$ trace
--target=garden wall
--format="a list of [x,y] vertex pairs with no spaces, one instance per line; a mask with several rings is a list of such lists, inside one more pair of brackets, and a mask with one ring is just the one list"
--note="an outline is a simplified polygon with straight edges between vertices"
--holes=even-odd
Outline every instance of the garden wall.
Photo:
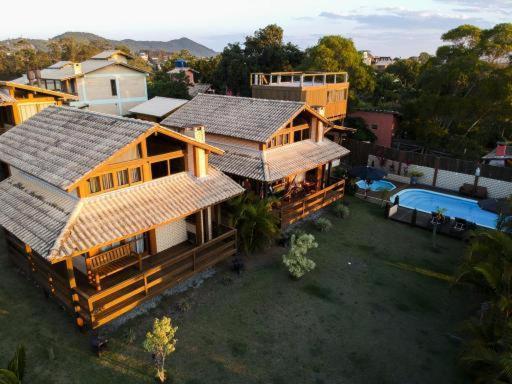
[[[457,191],[464,183],[475,184],[475,176],[470,174],[437,169],[437,177],[435,176],[436,172],[436,168],[412,164],[406,165],[397,161],[390,160],[386,160],[370,154],[368,157],[368,165],[386,169],[389,172],[388,179],[407,183],[410,179],[406,176],[415,171],[421,172],[424,175],[418,178],[418,183],[453,191]],[[505,198],[512,195],[512,182],[485,177],[478,177],[477,185],[487,188],[489,198]]]

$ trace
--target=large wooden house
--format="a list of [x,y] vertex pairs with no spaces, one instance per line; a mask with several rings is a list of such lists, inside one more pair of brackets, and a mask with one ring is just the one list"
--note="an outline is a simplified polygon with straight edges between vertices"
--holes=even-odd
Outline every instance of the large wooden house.
[[209,165],[210,156],[221,156],[223,151],[205,142],[203,126],[187,126],[179,133],[164,128],[155,123],[63,107],[51,106],[0,136],[0,159],[9,165],[10,177],[0,183],[0,225],[4,228],[10,256],[15,263],[41,286],[47,294],[54,297],[75,314],[78,324],[97,328],[123,314],[175,284],[236,253],[236,231],[221,223],[220,203],[243,192],[243,188],[226,175]]
[[303,102],[270,100],[216,95],[200,94],[162,121],[163,125],[180,132],[191,124],[200,124],[205,126],[207,143],[225,150],[224,156],[212,155],[209,161],[246,188],[254,191],[262,196],[273,195],[280,198],[280,219],[283,227],[298,220],[343,197],[344,193],[344,180],[334,180],[331,176],[332,167],[338,164],[340,159],[350,153],[347,149],[325,137],[326,133],[333,128],[332,123],[321,114]]

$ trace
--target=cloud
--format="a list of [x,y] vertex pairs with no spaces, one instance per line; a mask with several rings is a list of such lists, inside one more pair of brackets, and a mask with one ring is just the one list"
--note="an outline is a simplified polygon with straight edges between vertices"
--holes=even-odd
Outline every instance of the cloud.
[[438,2],[453,4],[461,7],[459,8],[455,8],[452,10],[462,12],[475,13],[485,11],[505,15],[512,15],[512,0],[434,0]]
[[451,15],[427,11],[422,11],[410,10],[402,8],[387,7],[377,9],[377,13],[364,14],[356,13],[344,13],[324,12],[320,13],[320,17],[332,20],[348,21],[353,21],[359,24],[364,28],[401,30],[419,29],[428,30],[447,30],[459,25],[468,23],[470,24],[485,25],[490,24],[483,19],[478,17],[470,17],[463,15]]

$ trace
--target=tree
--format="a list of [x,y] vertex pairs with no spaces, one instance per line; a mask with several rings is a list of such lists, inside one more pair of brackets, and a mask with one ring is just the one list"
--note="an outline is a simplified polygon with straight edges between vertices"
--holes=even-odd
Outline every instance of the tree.
[[24,346],[19,345],[12,359],[8,364],[7,369],[0,369],[0,384],[21,384],[24,374],[25,369],[26,355]]
[[151,98],[156,96],[176,98],[187,99],[191,99],[188,91],[189,85],[188,79],[185,73],[179,73],[170,75],[166,72],[162,71],[154,72],[148,82],[148,96]]
[[241,246],[247,256],[255,251],[264,249],[276,238],[279,233],[278,220],[272,209],[276,203],[276,199],[272,198],[267,198],[261,199],[252,192],[248,192],[231,200],[228,205],[228,210],[230,218],[230,224],[238,229],[238,234]]
[[291,238],[290,248],[287,254],[283,255],[282,259],[284,264],[288,269],[291,276],[297,279],[301,278],[306,273],[311,271],[316,267],[316,263],[312,260],[306,257],[309,250],[318,247],[318,243],[315,241],[315,237],[310,234],[302,234],[297,237],[294,233]]
[[352,40],[336,35],[322,37],[316,45],[306,50],[305,57],[302,66],[305,70],[320,71],[347,71],[349,75],[349,80],[351,85],[350,90],[352,101],[358,101],[359,97],[366,97],[372,94],[375,88],[375,79],[373,71],[370,67],[363,63],[361,54],[357,50]]
[[274,23],[256,31],[253,36],[247,36],[243,47],[240,43],[228,44],[220,55],[220,57],[215,75],[218,80],[218,85],[220,92],[228,90],[237,95],[250,96],[251,92],[249,85],[249,77],[251,72],[289,71],[298,67],[302,61],[303,57],[303,52],[296,46],[290,43],[284,44],[283,39],[283,29]]
[[155,318],[152,331],[148,331],[143,346],[145,350],[153,355],[157,373],[156,376],[162,383],[166,380],[165,360],[167,356],[174,352],[177,341],[174,337],[179,327],[173,327],[171,319],[165,316],[161,320]]
[[356,132],[351,135],[352,138],[357,140],[374,142],[377,138],[375,134],[369,130],[366,123],[364,119],[360,117],[354,117],[348,116],[344,121],[344,125],[347,127],[356,129]]

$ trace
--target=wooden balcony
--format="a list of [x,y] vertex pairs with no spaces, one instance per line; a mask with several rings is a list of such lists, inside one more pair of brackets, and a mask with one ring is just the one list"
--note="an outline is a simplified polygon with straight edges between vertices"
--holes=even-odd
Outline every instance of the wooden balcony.
[[217,229],[218,235],[213,239],[203,244],[198,246],[185,242],[157,254],[145,257],[139,271],[139,266],[133,266],[102,280],[102,289],[98,292],[85,275],[75,272],[76,288],[71,288],[68,279],[65,262],[51,265],[38,256],[28,253],[14,242],[8,241],[12,260],[43,288],[48,295],[54,297],[72,313],[76,314],[78,326],[86,325],[93,329],[97,328],[128,312],[171,287],[216,264],[236,254],[237,248],[236,230],[223,226]]
[[281,201],[278,213],[281,224],[281,228],[284,228],[330,204],[343,198],[344,196],[345,180],[339,180],[322,189],[317,190],[309,193],[304,196],[298,196],[292,197],[290,201]]

